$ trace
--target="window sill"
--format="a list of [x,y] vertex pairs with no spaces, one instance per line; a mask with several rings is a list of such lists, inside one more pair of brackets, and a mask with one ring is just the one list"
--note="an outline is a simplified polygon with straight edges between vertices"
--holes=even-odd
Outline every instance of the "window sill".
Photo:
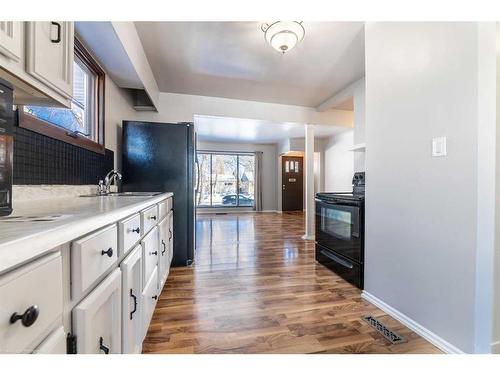
[[95,152],[101,154],[105,154],[105,146],[96,142],[80,136],[75,137],[68,135],[68,131],[39,119],[24,112],[22,107],[18,107],[18,123],[19,127],[42,134],[49,137]]

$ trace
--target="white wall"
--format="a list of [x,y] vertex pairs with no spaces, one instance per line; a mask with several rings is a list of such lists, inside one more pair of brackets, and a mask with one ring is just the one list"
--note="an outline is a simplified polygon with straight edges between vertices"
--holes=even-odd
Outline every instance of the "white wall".
[[275,211],[277,210],[277,188],[276,171],[278,166],[277,151],[276,145],[272,144],[257,144],[210,142],[203,142],[199,141],[197,146],[198,150],[216,151],[249,152],[254,152],[259,151],[263,152],[262,159],[262,196],[263,210],[266,211],[270,210]]
[[353,116],[351,111],[333,110],[318,113],[314,108],[298,106],[269,103],[221,98],[169,93],[160,93],[159,98],[158,113],[152,112],[138,113],[139,119],[147,121],[170,122],[193,122],[195,115],[201,115],[238,118],[264,120],[280,123],[286,122],[334,125],[352,127]]
[[[500,153],[497,149],[496,162],[496,211],[497,215],[496,226],[496,248],[494,268],[494,312],[493,343],[492,352],[500,354]],[[496,138],[497,144],[500,144],[500,123],[500,113],[498,112],[500,108],[500,26],[497,26],[497,42],[499,45],[497,48],[496,71],[497,69],[496,88],[497,95],[496,100],[497,116],[496,120],[497,128],[497,136]]]
[[116,84],[106,75],[105,90],[105,147],[114,151],[114,160],[116,169],[121,170],[122,120],[133,120],[137,112],[133,109],[131,99],[126,91],[116,86]]
[[[483,70],[482,60],[488,48],[479,49],[483,36],[476,23],[368,23],[365,28],[366,62],[366,161],[367,181],[366,200],[365,291],[430,331],[429,335],[450,350],[458,349],[467,352],[481,351],[476,333],[479,329],[480,319],[476,320],[476,289],[481,286],[487,289],[492,285],[477,285],[476,268],[482,244],[489,243],[488,233],[478,233],[478,199],[484,199],[484,204],[494,205],[494,199],[479,181],[494,171],[488,158],[495,148],[485,148],[478,154],[478,146],[488,136],[494,139],[494,123],[483,126],[479,120],[479,99],[482,95],[479,74],[494,83],[496,77]],[[438,136],[448,136],[448,157],[431,158],[431,139]],[[492,320],[487,312],[481,317],[486,325]],[[482,224],[489,226],[492,219],[488,216]]]
[[[353,96],[354,122],[354,130],[353,143],[356,144],[365,143],[365,130],[366,126],[365,121],[366,114],[365,97],[365,79],[361,79],[356,87],[355,87]],[[365,152],[358,151],[353,153],[354,163],[354,172],[360,172],[365,171]]]
[[354,171],[354,152],[348,150],[353,146],[354,131],[351,130],[332,137],[326,140],[324,146],[324,191],[333,192],[352,191],[352,179]]

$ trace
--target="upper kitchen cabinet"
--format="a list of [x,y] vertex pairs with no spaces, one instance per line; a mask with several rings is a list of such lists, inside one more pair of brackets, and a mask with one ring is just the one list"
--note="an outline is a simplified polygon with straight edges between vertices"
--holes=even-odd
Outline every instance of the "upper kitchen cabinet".
[[27,22],[26,49],[26,68],[28,73],[59,93],[71,99],[72,93],[73,67],[74,51],[74,31],[72,22],[60,22],[51,21],[47,22]]
[[12,60],[16,62],[20,61],[22,56],[23,40],[23,36],[22,32],[23,22],[15,21],[0,21],[0,54],[6,58]]
[[71,107],[73,73],[74,49],[74,22],[51,21],[35,22],[0,21],[0,77],[12,83],[14,87],[14,104],[23,104],[66,107]]

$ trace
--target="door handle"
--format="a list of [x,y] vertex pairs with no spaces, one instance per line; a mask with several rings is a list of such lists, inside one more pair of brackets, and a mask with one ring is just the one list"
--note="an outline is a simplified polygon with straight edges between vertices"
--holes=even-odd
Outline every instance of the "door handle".
[[347,268],[352,269],[353,267],[354,266],[350,263],[330,253],[323,250],[321,250],[321,254],[322,254],[328,258],[342,265]]
[[169,229],[169,242],[172,238],[172,232],[170,228]]
[[285,185],[282,185],[282,190],[285,190]]
[[14,324],[17,320],[21,320],[21,322],[24,327],[29,327],[35,323],[39,315],[39,309],[37,305],[32,305],[22,314],[18,314],[17,312],[13,313],[10,318],[10,324]]
[[103,342],[103,337],[100,337],[99,343],[100,345],[99,349],[103,351],[105,355],[106,354],[109,354],[109,348],[104,345]]
[[130,291],[130,295],[133,299],[134,301],[134,306],[133,311],[130,312],[130,320],[134,319],[133,318],[133,314],[137,311],[137,297],[133,294],[133,290],[131,287]]
[[166,245],[164,241],[163,242],[163,238],[161,242],[162,242],[163,249],[161,255],[162,253],[162,257],[163,256],[166,250]]
[[107,255],[108,257],[112,257],[113,255],[113,250],[114,249],[110,248],[106,251],[102,250],[101,253],[101,255]]
[[57,27],[57,35],[56,39],[50,39],[52,43],[60,43],[61,41],[61,24],[57,22],[51,22],[51,25]]

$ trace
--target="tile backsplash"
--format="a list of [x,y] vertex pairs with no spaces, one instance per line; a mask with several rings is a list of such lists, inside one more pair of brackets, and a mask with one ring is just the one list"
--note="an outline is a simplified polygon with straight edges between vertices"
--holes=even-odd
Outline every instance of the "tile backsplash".
[[38,133],[15,126],[14,131],[14,151],[13,184],[18,185],[39,185],[43,184],[58,185],[92,185],[97,184],[98,180],[103,179],[107,172],[114,168],[114,155],[113,151],[106,149],[104,155],[54,139]]

